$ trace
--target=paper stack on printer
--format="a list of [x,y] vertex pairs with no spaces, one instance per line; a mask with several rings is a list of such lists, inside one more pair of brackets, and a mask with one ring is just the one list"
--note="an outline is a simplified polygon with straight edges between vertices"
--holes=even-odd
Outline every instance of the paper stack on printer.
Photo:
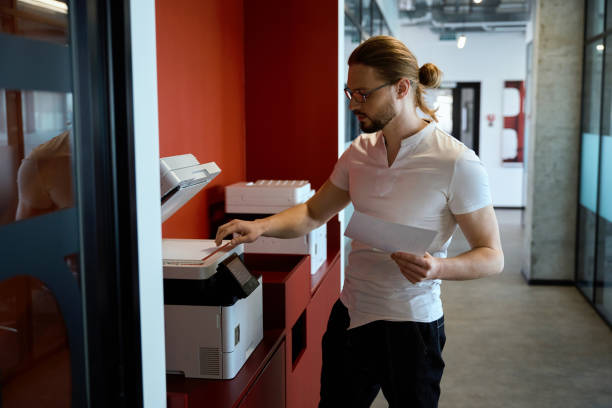
[[[236,183],[226,187],[225,193],[226,197],[226,213],[233,218],[252,220],[280,212],[293,206],[307,201],[315,193],[308,181],[304,180],[259,180],[255,182],[244,182]],[[283,239],[267,237],[260,237],[254,242],[245,244],[245,253],[267,253],[311,255],[311,274],[315,274],[325,261],[327,256],[326,223],[321,226],[302,237],[287,239]]]

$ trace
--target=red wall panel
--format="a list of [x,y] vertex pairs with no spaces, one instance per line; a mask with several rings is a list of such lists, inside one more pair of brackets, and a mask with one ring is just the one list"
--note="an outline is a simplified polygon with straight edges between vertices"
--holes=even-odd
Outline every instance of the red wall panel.
[[210,238],[210,221],[216,211],[223,211],[223,186],[246,179],[245,141],[245,106],[244,102],[245,86],[244,63],[244,13],[242,0],[187,0],[173,1],[157,0],[156,5],[160,153],[162,157],[193,152],[200,162],[215,161],[222,171],[218,177],[163,225],[163,236],[169,238]]
[[338,29],[338,2],[326,0],[314,0],[306,2],[279,0],[270,0],[265,2],[245,1],[245,63],[246,69],[247,179],[252,180],[264,178],[309,179],[315,188],[320,187],[330,174],[337,159],[338,87],[337,81]]

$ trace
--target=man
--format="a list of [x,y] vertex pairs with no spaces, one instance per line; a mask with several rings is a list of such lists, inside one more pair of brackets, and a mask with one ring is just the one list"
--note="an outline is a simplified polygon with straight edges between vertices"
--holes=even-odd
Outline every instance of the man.
[[19,201],[15,219],[20,220],[56,211],[74,206],[74,201],[72,187],[72,165],[70,135],[70,131],[65,131],[46,142],[36,147],[22,162],[18,171],[18,181]]
[[[390,254],[356,241],[352,245],[343,292],[332,310],[323,340],[323,360],[320,407],[369,407],[381,387],[390,407],[437,407],[440,392],[439,385],[444,365],[441,354],[445,339],[440,291],[441,280],[466,280],[497,274],[503,270],[503,257],[496,218],[491,203],[487,177],[479,158],[460,142],[437,128],[435,112],[427,107],[423,98],[424,88],[439,86],[442,73],[431,63],[419,68],[415,56],[399,41],[387,35],[368,38],[350,56],[346,94],[365,134],[356,139],[338,161],[329,179],[309,201],[273,216],[252,222],[234,220],[220,227],[216,238],[218,245],[222,237],[236,232],[233,243],[251,242],[261,235],[284,238],[300,236],[326,222],[351,202],[357,211],[395,223],[435,230],[437,235],[424,256],[401,252]],[[446,258],[446,250],[458,224],[471,246],[471,250],[453,258]],[[426,122],[416,114],[416,107],[433,119]]]

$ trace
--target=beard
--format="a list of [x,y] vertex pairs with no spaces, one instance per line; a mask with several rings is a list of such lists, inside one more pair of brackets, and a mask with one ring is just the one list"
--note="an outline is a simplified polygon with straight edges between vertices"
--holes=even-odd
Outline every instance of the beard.
[[371,117],[361,112],[357,111],[353,112],[356,114],[360,114],[366,116],[366,118],[370,120],[371,124],[366,124],[366,122],[360,122],[360,127],[363,132],[370,133],[374,133],[379,131],[383,129],[396,115],[391,105],[387,105],[380,113],[375,115]]

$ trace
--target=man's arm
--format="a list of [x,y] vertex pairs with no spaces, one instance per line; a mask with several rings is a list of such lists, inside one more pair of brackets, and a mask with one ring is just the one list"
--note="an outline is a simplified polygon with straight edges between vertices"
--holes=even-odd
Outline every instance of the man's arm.
[[499,273],[504,269],[504,259],[496,217],[492,206],[488,206],[471,213],[455,215],[456,220],[470,245],[471,250],[451,258],[435,258],[428,254],[420,256],[403,252],[397,252],[391,255],[392,259],[397,263],[405,277],[413,283],[431,279],[460,280],[475,279]]
[[222,238],[234,232],[239,235],[232,239],[232,244],[238,244],[246,242],[252,242],[260,236],[265,236],[281,238],[294,238],[305,234],[326,222],[350,203],[350,197],[348,192],[337,187],[328,180],[316,193],[313,197],[305,203],[297,205],[273,216],[253,221],[233,220],[219,227],[215,238],[216,244],[220,245]]

